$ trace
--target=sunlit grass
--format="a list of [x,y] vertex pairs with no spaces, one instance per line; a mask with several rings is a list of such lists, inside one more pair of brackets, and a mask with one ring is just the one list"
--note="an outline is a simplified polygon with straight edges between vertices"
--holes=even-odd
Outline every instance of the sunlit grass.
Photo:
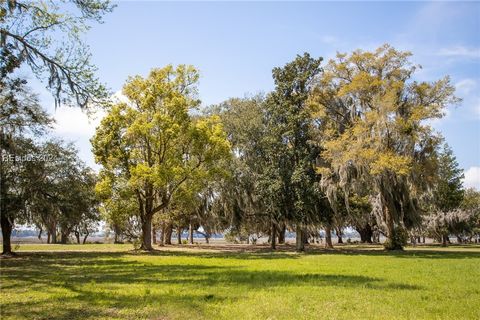
[[299,254],[292,252],[231,252],[208,250],[171,248],[150,254],[131,252],[131,245],[21,245],[19,258],[1,260],[1,301],[2,319],[262,319],[460,319],[480,319],[480,247],[424,248],[411,248],[405,252],[387,253],[367,247],[344,247],[334,251]]

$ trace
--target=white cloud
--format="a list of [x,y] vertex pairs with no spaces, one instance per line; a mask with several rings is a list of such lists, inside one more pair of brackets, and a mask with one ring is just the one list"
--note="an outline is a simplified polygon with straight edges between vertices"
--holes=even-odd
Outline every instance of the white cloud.
[[[91,137],[94,135],[96,127],[100,124],[101,120],[105,115],[104,111],[100,109],[95,112],[88,114],[77,107],[70,107],[62,106],[54,111],[52,115],[56,122],[54,126],[55,132],[60,135],[70,135],[77,138],[82,137]],[[121,91],[116,91],[111,97],[112,102],[117,103],[123,102],[127,103],[128,99],[123,95]]]
[[480,48],[470,48],[463,46],[454,46],[456,47],[444,48],[439,51],[439,55],[442,56],[452,57],[469,58],[480,58]]
[[123,94],[121,90],[117,90],[111,97],[112,101],[115,103],[120,103],[120,102],[124,103],[128,103],[129,101],[127,97]]
[[465,95],[469,94],[476,86],[476,81],[473,79],[472,79],[466,78],[468,79],[464,79],[456,83],[455,86],[456,89],[460,94]]
[[475,189],[480,191],[480,167],[477,166],[473,166],[466,170],[464,174],[464,187],[469,188],[475,188]]
[[55,110],[53,116],[56,121],[54,128],[55,132],[60,135],[86,136],[90,137],[95,133],[95,129],[99,124],[104,114],[104,111],[99,111],[95,114],[89,116],[83,111],[79,108],[72,108],[63,106]]

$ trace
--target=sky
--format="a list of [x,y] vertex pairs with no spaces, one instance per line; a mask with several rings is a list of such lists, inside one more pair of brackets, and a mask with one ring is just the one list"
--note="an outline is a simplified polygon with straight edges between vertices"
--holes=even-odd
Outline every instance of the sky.
[[[120,1],[112,14],[107,15],[103,24],[94,26],[84,37],[90,48],[94,64],[98,67],[98,77],[114,92],[119,92],[128,77],[134,75],[147,75],[150,69],[171,64],[192,64],[200,70],[199,94],[204,105],[218,103],[231,97],[241,97],[259,92],[267,92],[273,89],[272,68],[283,65],[305,51],[316,57],[323,57],[326,61],[334,56],[336,52],[349,52],[355,49],[372,50],[386,42],[398,49],[413,52],[412,62],[423,66],[415,75],[417,80],[432,81],[449,75],[457,90],[456,95],[463,99],[459,105],[448,109],[445,117],[432,123],[435,129],[441,132],[453,150],[461,167],[465,170],[465,186],[480,188],[480,2],[200,2]],[[78,109],[63,107],[55,109],[51,98],[43,91],[42,99],[56,119],[55,134],[77,145],[81,158],[91,166],[98,169],[94,162],[89,141],[99,121],[90,119]]]

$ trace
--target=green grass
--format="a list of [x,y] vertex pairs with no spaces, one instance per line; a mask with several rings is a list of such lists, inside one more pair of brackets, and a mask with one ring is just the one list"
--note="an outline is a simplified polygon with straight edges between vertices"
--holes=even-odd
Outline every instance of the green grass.
[[480,319],[480,247],[424,248],[412,249],[402,252],[388,253],[363,247],[346,247],[332,251],[319,251],[306,254],[260,250],[252,252],[171,248],[150,254],[129,252],[131,245],[21,245],[19,257],[1,260],[1,319],[322,319]]

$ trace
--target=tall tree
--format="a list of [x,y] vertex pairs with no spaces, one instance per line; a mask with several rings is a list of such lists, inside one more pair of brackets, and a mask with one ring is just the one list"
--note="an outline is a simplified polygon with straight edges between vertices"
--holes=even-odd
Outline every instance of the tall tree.
[[198,73],[192,66],[181,65],[175,68],[170,65],[161,69],[153,69],[147,78],[137,76],[129,79],[122,90],[129,102],[113,105],[102,121],[92,141],[93,149],[97,162],[103,166],[104,176],[109,180],[103,183],[111,188],[122,187],[117,181],[127,181],[126,187],[132,190],[137,200],[138,212],[142,228],[142,249],[152,250],[151,237],[152,216],[167,207],[175,193],[182,184],[196,176],[206,176],[215,169],[216,162],[230,155],[230,146],[217,116],[193,119],[190,114],[200,103],[196,97]]
[[435,164],[435,149],[441,139],[425,121],[441,117],[446,106],[457,101],[454,95],[454,88],[447,77],[434,82],[423,82],[411,81],[416,68],[409,61],[411,53],[398,51],[388,45],[384,45],[373,52],[355,51],[349,55],[341,54],[329,62],[312,95],[312,107],[323,130],[323,157],[329,163],[321,168],[323,184],[341,186],[346,192],[351,188],[358,190],[367,187],[373,191],[370,196],[373,209],[378,219],[379,224],[386,232],[388,239],[384,246],[389,249],[401,249],[406,240],[405,228],[409,228],[420,222],[418,197],[431,185]]
[[31,194],[30,189],[35,183],[39,163],[32,158],[39,151],[32,139],[45,132],[53,121],[41,107],[37,95],[31,93],[31,89],[26,85],[26,81],[21,78],[8,78],[3,76],[17,66],[8,64],[8,59],[2,51],[2,63],[0,70],[2,77],[0,83],[0,207],[1,225],[3,237],[3,254],[12,254],[10,242],[10,237],[15,220],[26,218],[25,203]]
[[435,184],[433,188],[432,197],[428,199],[430,204],[427,209],[432,213],[424,218],[427,221],[429,232],[446,246],[449,240],[448,235],[456,229],[458,230],[458,226],[455,222],[459,216],[457,209],[459,209],[464,197],[463,180],[464,176],[463,169],[460,168],[451,148],[445,143],[439,152]]
[[267,97],[265,111],[265,119],[266,130],[263,140],[264,148],[263,161],[264,165],[260,180],[261,185],[260,190],[264,190],[263,199],[266,204],[266,210],[270,216],[272,227],[272,239],[274,238],[278,223],[282,219],[287,219],[296,224],[297,250],[304,250],[306,224],[311,222],[312,217],[319,218],[314,214],[320,203],[318,193],[314,191],[317,178],[313,167],[319,152],[313,140],[313,125],[307,101],[315,78],[321,71],[320,65],[322,58],[315,59],[306,53],[281,67],[274,68],[272,72],[275,84],[275,90]]
[[232,146],[233,159],[224,165],[229,174],[214,184],[212,202],[209,210],[219,221],[218,225],[222,225],[229,230],[230,235],[248,239],[254,233],[268,233],[271,228],[270,220],[265,212],[264,202],[261,196],[261,187],[259,183],[259,177],[264,168],[261,157],[264,151],[263,146],[263,140],[266,130],[264,122],[264,95],[256,95],[248,98],[233,98],[211,108],[210,112],[220,116],[229,140]]
[[437,209],[446,212],[458,208],[462,202],[464,197],[463,180],[464,176],[462,167],[460,168],[451,148],[445,143],[442,150],[439,152],[438,161],[437,178],[435,182],[435,187],[433,191],[434,201],[434,205]]

